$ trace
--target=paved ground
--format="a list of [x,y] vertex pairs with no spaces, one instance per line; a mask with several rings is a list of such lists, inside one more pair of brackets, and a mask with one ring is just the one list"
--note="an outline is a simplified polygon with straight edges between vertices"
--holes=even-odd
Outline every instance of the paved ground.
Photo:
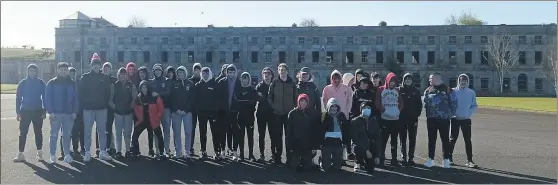
[[[162,184],[173,183],[279,183],[367,183],[472,183],[476,184],[491,183],[511,183],[515,184],[542,183],[556,183],[557,173],[556,161],[557,121],[556,116],[516,112],[508,112],[493,110],[480,110],[473,119],[473,144],[475,160],[481,168],[473,170],[458,166],[451,169],[443,169],[439,167],[428,169],[422,166],[379,169],[374,179],[367,175],[350,172],[351,167],[343,167],[348,172],[326,174],[322,173],[306,173],[298,174],[272,164],[239,163],[228,161],[220,163],[196,161],[190,164],[172,160],[161,162],[143,158],[138,161],[115,161],[106,163],[95,159],[87,165],[79,161],[69,165],[62,162],[52,165],[35,161],[34,133],[30,130],[25,154],[29,162],[15,164],[12,160],[16,152],[19,133],[14,110],[15,105],[14,96],[1,94],[1,142],[2,146],[1,165],[1,183],[19,184],[46,183],[96,184],[107,183],[124,183],[129,184],[152,183]],[[425,120],[421,117],[417,142],[417,163],[424,163],[427,147]],[[463,143],[461,139],[456,147],[455,162],[463,165],[465,158]],[[46,120],[43,128],[45,160],[48,156],[49,124]],[[436,159],[439,165],[441,161],[441,145],[439,141]],[[146,146],[146,133],[140,140]],[[199,140],[196,140],[196,148],[199,149]],[[208,150],[212,152],[212,147],[208,144]],[[270,152],[266,151],[266,155],[270,157]],[[141,151],[146,151],[145,146]]]

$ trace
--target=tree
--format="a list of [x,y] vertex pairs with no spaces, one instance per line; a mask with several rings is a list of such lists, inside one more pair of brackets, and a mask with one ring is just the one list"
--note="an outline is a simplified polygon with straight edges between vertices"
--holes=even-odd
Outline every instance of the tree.
[[387,23],[384,21],[380,21],[378,24],[378,26],[383,26],[383,27],[387,26]]
[[475,15],[470,12],[464,12],[464,11],[458,16],[454,15],[450,15],[447,19],[446,17],[445,23],[448,25],[454,24],[459,25],[485,25],[488,23],[480,19]]
[[546,77],[549,81],[551,81],[557,93],[558,93],[558,88],[557,84],[558,80],[558,71],[557,48],[557,43],[555,42],[550,43],[552,44],[548,44],[544,53],[547,59],[542,61],[542,65],[540,69],[541,74]]
[[300,24],[300,26],[305,27],[317,27],[319,26],[317,22],[313,19],[304,19]]
[[[520,54],[517,48],[517,45],[514,45],[512,40],[510,34],[506,33],[496,33],[490,36],[485,46],[489,56],[491,58],[492,64],[496,69],[499,79],[500,91],[500,95],[503,96],[504,91],[503,84],[503,80],[509,71],[517,65]],[[488,61],[488,56],[483,56]]]
[[128,27],[142,28],[147,27],[146,21],[145,20],[140,18],[136,16],[132,17],[128,22],[129,22],[129,26]]

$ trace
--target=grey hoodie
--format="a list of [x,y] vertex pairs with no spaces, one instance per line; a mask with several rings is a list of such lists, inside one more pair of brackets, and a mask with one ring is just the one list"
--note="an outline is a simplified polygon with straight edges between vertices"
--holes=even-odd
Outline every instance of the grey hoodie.
[[469,82],[469,77],[465,74],[461,74],[458,78],[457,87],[453,88],[453,90],[457,99],[457,108],[454,116],[456,120],[461,120],[470,119],[471,115],[477,110],[476,93],[472,89],[468,88],[469,84],[468,82],[465,86],[466,87],[461,87],[461,77],[462,77],[466,78]]

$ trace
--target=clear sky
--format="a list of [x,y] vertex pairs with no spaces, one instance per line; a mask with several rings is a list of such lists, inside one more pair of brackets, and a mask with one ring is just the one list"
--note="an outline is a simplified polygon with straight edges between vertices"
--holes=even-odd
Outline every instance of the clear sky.
[[507,1],[495,2],[485,1],[437,2],[433,1],[427,2],[414,1],[410,2],[397,1],[393,2],[355,1],[350,2],[340,1],[286,1],[236,2],[232,1],[214,2],[181,2],[177,1],[161,2],[135,2],[131,1],[115,2],[109,1],[95,2],[91,1],[71,2],[59,2],[51,1],[31,2],[1,1],[1,46],[32,44],[37,48],[48,47],[54,47],[54,28],[58,26],[58,21],[79,10],[90,17],[102,17],[123,28],[131,17],[136,16],[145,20],[149,26],[158,27],[188,26],[193,27],[206,26],[211,23],[217,26],[289,26],[293,23],[298,23],[305,18],[313,18],[322,26],[361,25],[376,25],[381,21],[386,21],[388,25],[438,25],[443,24],[446,17],[451,14],[457,14],[463,11],[469,11],[490,24],[530,24],[557,23],[557,2],[548,1],[544,2],[528,1],[521,2]]

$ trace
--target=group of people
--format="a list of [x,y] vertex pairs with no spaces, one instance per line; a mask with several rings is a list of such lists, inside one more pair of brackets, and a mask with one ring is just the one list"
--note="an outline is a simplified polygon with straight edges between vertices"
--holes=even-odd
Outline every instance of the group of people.
[[[153,78],[149,80],[148,69],[143,66],[137,69],[133,61],[117,71],[117,77],[111,76],[112,67],[109,62],[103,63],[96,53],[91,60],[91,70],[77,78],[75,69],[64,62],[57,64],[57,76],[46,82],[37,77],[38,67],[32,64],[28,66],[28,76],[18,84],[16,99],[17,119],[20,123],[19,151],[14,161],[25,161],[24,152],[29,125],[33,123],[38,160],[43,160],[42,147],[42,122],[48,117],[50,121],[49,162],[55,163],[57,159],[70,163],[79,155],[86,162],[91,160],[92,127],[96,125],[97,157],[102,160],[111,160],[115,158],[132,158],[140,155],[138,138],[146,129],[148,133],[149,156],[163,160],[169,157],[191,160],[194,153],[193,145],[196,127],[200,127],[201,159],[222,160],[229,156],[236,161],[246,160],[244,140],[248,141],[248,160],[256,162],[267,161],[264,155],[266,128],[270,134],[272,155],[269,162],[282,164],[283,142],[286,150],[286,162],[288,166],[299,171],[323,170],[328,171],[339,171],[346,160],[355,160],[354,170],[373,173],[375,166],[384,166],[387,141],[391,138],[391,155],[390,166],[415,165],[414,158],[418,123],[423,107],[426,111],[428,139],[428,159],[424,166],[433,167],[437,137],[439,132],[443,148],[443,167],[449,168],[453,161],[452,153],[461,129],[465,141],[467,160],[466,166],[477,167],[472,158],[471,131],[471,116],[477,108],[475,92],[468,88],[469,78],[464,73],[458,77],[458,86],[452,89],[444,84],[440,73],[430,74],[430,85],[424,92],[424,100],[421,93],[413,84],[412,74],[407,73],[401,78],[392,72],[387,75],[384,84],[380,84],[380,76],[376,73],[368,73],[360,69],[353,74],[334,70],[330,76],[331,83],[323,88],[322,93],[313,81],[310,68],[304,66],[294,78],[288,74],[288,67],[284,62],[278,65],[276,74],[267,66],[262,71],[262,80],[253,88],[249,72],[243,72],[237,78],[237,69],[234,64],[224,64],[218,76],[214,77],[211,69],[198,63],[193,65],[192,76],[188,78],[188,71],[184,66],[163,68],[159,63],[152,67]],[[210,157],[206,151],[208,122],[212,136],[214,156]],[[254,123],[258,123],[259,158],[254,157]],[[56,158],[59,132],[60,136],[60,158]],[[170,150],[171,130],[173,134],[174,152]],[[398,161],[398,139],[403,159]],[[317,164],[313,163],[318,151],[322,151]],[[184,133],[184,146],[181,140]]]

